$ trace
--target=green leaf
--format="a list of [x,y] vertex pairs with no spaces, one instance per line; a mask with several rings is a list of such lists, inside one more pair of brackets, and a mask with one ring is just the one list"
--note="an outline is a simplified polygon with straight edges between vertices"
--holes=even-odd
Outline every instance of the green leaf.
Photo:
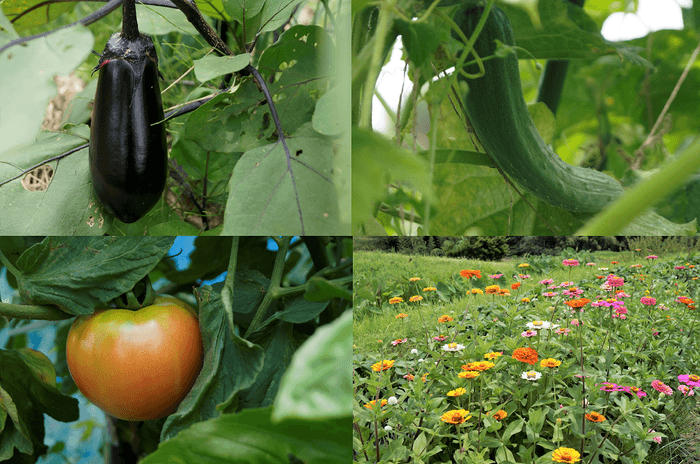
[[431,24],[424,22],[419,23],[415,22],[407,22],[400,19],[396,19],[393,26],[397,32],[402,38],[402,42],[411,62],[419,67],[430,58],[430,57],[437,49],[441,40],[447,39],[440,36],[438,30]]
[[290,303],[285,306],[284,310],[278,312],[272,317],[288,322],[298,324],[304,323],[315,319],[328,305],[328,301],[309,301],[303,297],[298,297],[293,299]]
[[329,281],[321,277],[312,277],[307,282],[307,289],[304,295],[304,299],[311,301],[323,301],[337,297],[352,301],[352,293],[344,287],[335,283]]
[[214,78],[239,71],[246,67],[250,62],[250,53],[244,53],[233,56],[222,56],[208,55],[198,60],[194,60],[195,72],[196,77],[200,82],[205,82]]
[[264,351],[261,347],[231,332],[227,316],[219,292],[224,283],[216,284],[216,290],[208,285],[195,290],[195,296],[199,304],[199,319],[205,353],[204,364],[200,374],[188,395],[180,404],[177,411],[168,417],[161,432],[161,442],[173,437],[185,429],[191,430],[198,426],[201,418],[217,416],[222,413],[236,410],[239,393],[252,385],[263,368]]
[[129,290],[155,267],[173,243],[174,238],[128,237],[119,238],[111,237],[85,237],[69,238],[49,237],[25,251],[17,262],[17,269],[24,274],[17,277],[20,294],[26,303],[41,305],[55,305],[68,313],[76,315],[92,313],[95,308],[106,303]]
[[[139,30],[142,34],[153,35],[164,35],[175,32],[179,32],[188,35],[199,36],[199,32],[194,27],[178,9],[170,8],[154,8],[149,6],[137,4],[136,8]],[[208,0],[207,4],[212,3]]]
[[[90,53],[94,44],[92,33],[82,25],[78,25],[63,29],[40,40],[33,40],[21,46],[15,46],[0,54],[3,71],[0,75],[0,141],[0,159],[5,159],[5,153],[8,149],[33,142],[39,133],[49,99],[58,93],[53,79],[53,75],[68,75],[84,61]],[[7,215],[3,212],[3,217],[17,217],[14,215]]]
[[[338,108],[346,107],[341,102],[347,91],[337,86],[335,86],[319,99],[315,106],[312,120],[314,130],[326,136],[336,137],[342,134],[347,129],[343,124],[343,118],[338,116]],[[348,105],[346,100],[345,105]]]
[[386,196],[387,185],[392,182],[408,182],[417,188],[425,195],[430,195],[432,190],[429,181],[428,174],[429,170],[427,165],[421,158],[406,150],[401,149],[384,137],[376,133],[353,127],[352,140],[353,200],[352,204],[353,212],[353,227],[355,231],[361,227],[362,223],[372,217],[375,205]]
[[[352,311],[345,311],[340,317],[331,323],[321,327],[297,350],[281,382],[279,392],[274,404],[273,420],[278,421],[293,418],[303,418],[311,420],[350,417],[352,413],[352,380],[351,376],[352,364]],[[351,443],[347,440],[347,447]],[[350,428],[350,422],[346,425]]]
[[275,424],[270,421],[272,407],[267,408],[246,410],[236,414],[226,414],[218,418],[196,423],[174,438],[161,443],[157,451],[149,455],[140,462],[147,464],[182,462],[234,462],[238,464],[288,464],[290,453],[308,464],[346,464],[352,459],[351,418],[315,421],[291,420]]
[[3,25],[5,30],[16,29],[22,36],[26,35],[38,26],[42,26],[53,21],[61,15],[70,11],[74,7],[69,3],[64,3],[46,4],[23,15],[17,20],[17,16],[33,7],[45,2],[42,0],[7,0],[2,3],[2,12],[6,15],[8,19],[13,21],[11,24]]
[[334,186],[331,179],[331,171],[333,159],[333,144],[310,129],[309,123],[287,140],[291,158],[289,165],[282,144],[276,143],[247,151],[238,162],[229,185],[230,192],[224,218],[223,235],[279,235],[283,230],[285,234],[330,235],[342,235],[348,232],[339,221],[338,203]]
[[301,3],[301,0],[267,0],[263,6],[260,24],[259,33],[276,30],[286,23],[288,19],[292,14],[296,6]]

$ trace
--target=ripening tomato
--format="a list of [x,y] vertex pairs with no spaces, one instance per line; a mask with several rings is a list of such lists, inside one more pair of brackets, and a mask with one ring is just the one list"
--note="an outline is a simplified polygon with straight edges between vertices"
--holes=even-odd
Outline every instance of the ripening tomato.
[[134,421],[158,419],[173,413],[192,387],[201,369],[203,357],[203,349],[197,316],[194,310],[187,304],[173,297],[157,296],[153,305],[135,311],[120,309],[97,310],[94,314],[77,317],[70,328],[66,349],[67,362],[72,378],[85,397],[108,414],[121,419]]

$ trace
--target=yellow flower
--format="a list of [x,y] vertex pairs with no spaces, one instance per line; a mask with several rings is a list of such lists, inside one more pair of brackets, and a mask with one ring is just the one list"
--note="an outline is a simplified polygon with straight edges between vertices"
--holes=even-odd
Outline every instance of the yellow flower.
[[552,455],[552,461],[562,463],[575,463],[580,461],[580,454],[575,449],[562,447],[555,450]]
[[484,358],[488,360],[492,360],[501,356],[502,356],[502,353],[500,352],[489,352],[491,353],[486,353],[484,356]]
[[390,305],[391,304],[395,304],[400,303],[404,301],[401,297],[394,297],[389,300]]
[[423,297],[417,295],[415,296],[410,297],[409,301],[411,302],[415,302],[423,300]]
[[442,323],[447,322],[449,322],[453,320],[453,318],[448,315],[442,315],[438,320],[438,322]]
[[413,282],[421,280],[419,277],[413,277],[409,279],[412,283]]
[[462,366],[462,369],[466,371],[484,371],[489,369],[495,366],[495,364],[491,362],[487,361],[479,361],[477,362],[473,362]]
[[483,291],[481,289],[475,288],[476,289],[472,289],[471,292],[473,294],[483,294]]
[[521,301],[523,303],[529,303],[531,300],[528,298],[522,298]]
[[462,395],[466,393],[466,389],[462,388],[457,388],[457,389],[449,391],[447,394],[447,396],[452,396],[454,397]]
[[393,360],[384,360],[376,363],[371,366],[373,371],[377,372],[387,370],[392,367],[395,361]]
[[496,294],[499,292],[500,288],[498,285],[490,285],[492,286],[487,286],[485,289],[485,293],[488,294]]
[[404,318],[408,316],[409,315],[404,313],[400,313],[394,317],[398,318],[396,319],[400,318]]
[[458,377],[460,378],[467,379],[472,379],[478,377],[481,373],[477,371],[465,371],[463,372],[458,373]]
[[422,290],[424,291],[435,291],[438,289],[435,287],[427,287]]
[[540,363],[541,367],[545,368],[546,367],[552,368],[557,367],[561,364],[561,361],[556,360],[552,358],[547,358],[540,361]]
[[441,420],[448,423],[453,424],[460,424],[464,422],[472,417],[469,413],[470,412],[463,409],[457,410],[451,410],[446,412],[441,416]]

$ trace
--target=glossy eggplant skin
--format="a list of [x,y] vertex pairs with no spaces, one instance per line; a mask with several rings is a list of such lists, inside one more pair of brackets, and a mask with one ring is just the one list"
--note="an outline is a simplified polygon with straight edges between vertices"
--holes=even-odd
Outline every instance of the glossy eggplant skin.
[[158,80],[157,55],[151,39],[143,34],[135,40],[125,40],[117,32],[109,40],[100,60],[98,82],[92,115],[89,157],[92,184],[98,199],[105,209],[122,222],[133,223],[142,217],[157,203],[163,192],[167,177],[168,160],[164,116]]

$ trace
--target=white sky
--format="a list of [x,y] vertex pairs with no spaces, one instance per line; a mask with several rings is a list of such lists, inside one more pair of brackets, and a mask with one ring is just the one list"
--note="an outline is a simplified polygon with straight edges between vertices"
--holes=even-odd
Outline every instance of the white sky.
[[[610,41],[617,41],[628,40],[643,37],[649,32],[664,29],[682,29],[681,7],[692,7],[692,0],[639,0],[637,12],[633,13],[614,13],[609,16],[604,23],[601,31],[604,38]],[[403,78],[404,63],[401,59],[402,54],[401,49],[402,45],[399,37],[392,51],[390,61],[385,65],[380,73],[377,85],[378,91],[392,109],[396,111],[403,84],[404,99],[410,94],[412,87],[411,81]],[[378,99],[374,96],[372,113],[373,126],[375,130],[386,133],[393,130],[388,127],[391,123],[386,112]]]

